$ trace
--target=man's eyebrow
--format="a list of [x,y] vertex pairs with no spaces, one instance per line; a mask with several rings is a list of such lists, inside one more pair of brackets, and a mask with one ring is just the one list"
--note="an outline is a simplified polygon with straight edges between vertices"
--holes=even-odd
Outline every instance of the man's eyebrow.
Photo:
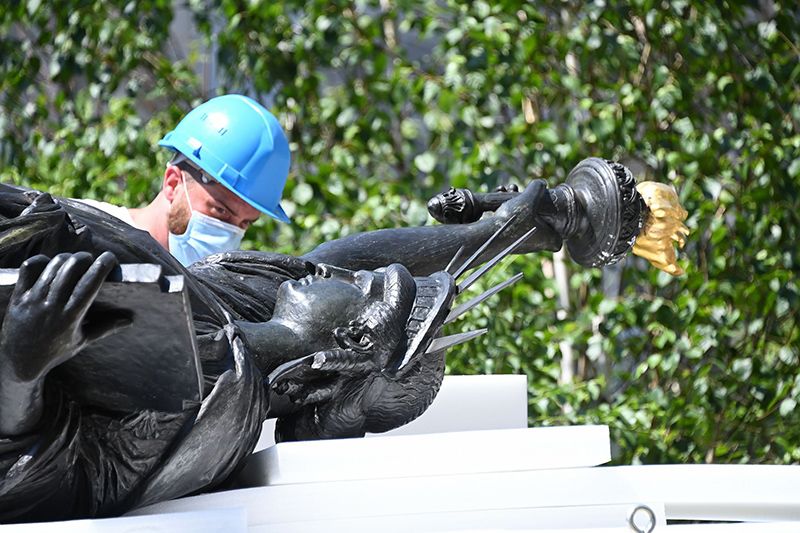
[[[238,216],[238,215],[234,210],[230,208],[228,204],[221,200],[215,199],[218,203],[222,205],[229,213],[234,216]],[[243,221],[248,223],[249,224],[255,223],[258,219],[258,217],[251,219],[244,219]]]
[[236,215],[235,211],[230,208],[230,206],[223,201],[216,198],[212,197],[213,201],[225,208],[231,215],[237,216]]

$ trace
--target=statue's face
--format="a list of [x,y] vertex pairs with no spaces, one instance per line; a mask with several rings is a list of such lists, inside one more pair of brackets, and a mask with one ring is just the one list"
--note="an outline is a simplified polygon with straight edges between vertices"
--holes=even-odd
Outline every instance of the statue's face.
[[308,351],[327,349],[336,347],[332,332],[337,327],[346,326],[358,317],[369,303],[383,299],[383,278],[381,274],[369,271],[359,271],[355,272],[327,265],[320,265],[315,274],[296,281],[292,280],[284,282],[278,289],[272,320],[289,327],[307,346]]

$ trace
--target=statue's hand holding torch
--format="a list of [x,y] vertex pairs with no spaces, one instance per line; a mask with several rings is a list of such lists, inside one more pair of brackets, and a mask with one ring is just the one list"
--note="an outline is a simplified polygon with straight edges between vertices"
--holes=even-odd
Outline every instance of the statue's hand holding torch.
[[[683,224],[688,212],[681,206],[674,187],[656,182],[643,182],[637,185],[630,171],[621,164],[589,157],[572,170],[566,182],[555,187],[539,205],[539,218],[550,225],[564,240],[573,259],[581,265],[594,267],[612,264],[621,259],[633,248],[633,253],[645,258],[656,267],[674,276],[682,275],[684,271],[677,263],[673,241],[683,248],[689,229]],[[507,201],[521,194],[515,190],[503,189],[490,193],[474,193],[467,189],[451,189],[428,201],[428,212],[437,220],[445,224],[470,223],[479,220],[484,212],[496,210]]]

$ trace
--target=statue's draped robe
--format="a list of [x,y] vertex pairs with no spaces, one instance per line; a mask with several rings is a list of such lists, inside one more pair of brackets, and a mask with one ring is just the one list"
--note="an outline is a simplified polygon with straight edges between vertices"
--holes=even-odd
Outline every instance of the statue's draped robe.
[[187,271],[150,236],[92,208],[74,202],[53,200],[49,195],[0,184],[0,268],[18,267],[26,259],[40,253],[51,257],[62,252],[88,251],[95,255],[107,250],[115,253],[120,263],[160,263],[165,275],[184,274],[188,286],[204,380],[203,402],[173,414],[145,409],[130,413],[104,412],[72,401],[67,387],[46,381],[44,416],[31,434],[11,437],[0,436],[0,522],[45,520],[117,515],[131,508],[211,489],[228,480],[255,446],[269,402],[262,378],[232,320],[266,321],[271,316],[278,285],[286,279],[302,277],[314,270],[310,264],[296,258],[274,254],[222,254]]

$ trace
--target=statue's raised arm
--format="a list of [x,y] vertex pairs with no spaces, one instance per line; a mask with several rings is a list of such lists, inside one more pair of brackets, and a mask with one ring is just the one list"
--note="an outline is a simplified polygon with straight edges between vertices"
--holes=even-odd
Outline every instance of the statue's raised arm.
[[[628,253],[651,214],[646,202],[638,191],[632,173],[623,165],[592,157],[576,166],[563,184],[549,190],[543,180],[535,180],[521,193],[499,195],[508,201],[488,207],[469,191],[453,190],[434,199],[428,206],[446,224],[381,230],[358,234],[325,243],[302,257],[312,261],[329,263],[352,269],[372,269],[395,262],[403,264],[414,274],[421,275],[444,269],[461,248],[461,258],[468,257],[501,227],[505,226],[502,236],[494,241],[479,258],[478,264],[499,252],[535,226],[536,232],[516,249],[516,254],[542,250],[557,251],[565,242],[573,259],[581,265],[595,267],[613,264]],[[649,259],[657,255],[663,265],[674,261],[674,253],[667,257],[652,250],[654,239],[648,239],[645,247],[650,253]],[[492,215],[478,220],[484,209],[497,211]],[[647,227],[656,229],[664,225],[649,223]],[[663,215],[665,211],[662,205],[656,212]],[[665,195],[656,197],[663,204]]]

